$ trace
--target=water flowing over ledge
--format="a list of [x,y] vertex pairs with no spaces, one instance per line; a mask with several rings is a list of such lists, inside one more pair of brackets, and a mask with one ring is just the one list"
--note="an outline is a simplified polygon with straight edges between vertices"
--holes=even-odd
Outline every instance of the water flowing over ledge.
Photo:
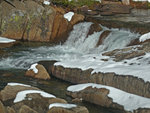
[[[95,32],[87,37],[90,27],[92,23],[90,22],[82,22],[84,23],[80,23],[74,26],[74,28],[70,34],[67,41],[62,45],[57,45],[52,47],[44,46],[36,48],[28,47],[30,48],[19,48],[21,49],[17,52],[11,52],[11,56],[4,58],[3,57],[0,61],[0,68],[4,69],[5,68],[17,68],[26,69],[32,64],[41,60],[52,60],[63,61],[81,59],[82,61],[82,58],[90,56],[92,57],[100,55],[102,52],[120,48],[122,48],[129,44],[131,40],[132,40],[139,37],[139,34],[133,33],[130,32],[130,31],[115,29],[109,29],[105,27],[101,27],[103,28],[103,30],[99,32]],[[103,31],[104,31],[107,30],[111,31],[111,32],[103,42],[102,44],[97,47],[96,48],[97,41],[98,43],[99,38]]]

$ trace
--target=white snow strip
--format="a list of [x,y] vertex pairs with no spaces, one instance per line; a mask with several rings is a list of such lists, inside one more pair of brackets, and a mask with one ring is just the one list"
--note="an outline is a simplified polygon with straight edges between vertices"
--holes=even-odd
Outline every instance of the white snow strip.
[[91,69],[89,68],[93,69],[92,73],[90,74],[101,72],[105,73],[109,72],[113,72],[121,76],[124,76],[129,75],[137,77],[142,79],[146,82],[150,82],[150,62],[150,53],[146,53],[148,54],[138,57],[136,57],[132,59],[125,60],[118,62],[113,61],[113,59],[111,58],[107,58],[108,61],[104,61],[100,59],[106,59],[106,56],[103,56],[99,54],[97,55],[87,55],[81,56],[81,57],[76,59],[66,60],[59,62],[58,62],[53,65],[60,65],[67,68],[78,68],[84,70]]
[[5,38],[4,37],[0,37],[0,43],[11,43],[16,41],[16,40]]
[[139,39],[140,42],[143,42],[149,39],[150,39],[150,31],[149,33],[143,34]]
[[143,2],[147,1],[150,2],[150,0],[134,0],[132,1],[139,2]]
[[70,104],[60,103],[54,103],[49,105],[49,109],[51,109],[53,107],[60,107],[70,109],[78,106],[74,104]]
[[16,103],[24,100],[27,94],[30,94],[37,93],[44,97],[49,98],[56,98],[54,95],[50,94],[47,93],[42,91],[36,90],[26,90],[18,92],[15,99],[14,98],[14,103]]
[[18,85],[21,86],[30,87],[32,86],[24,84],[18,83],[9,83],[6,85],[14,86]]
[[43,4],[48,5],[50,5],[50,2],[48,0],[44,0]]
[[105,88],[109,90],[110,91],[108,95],[111,99],[112,98],[114,103],[118,103],[120,105],[124,106],[124,108],[126,111],[130,111],[133,112],[135,110],[139,108],[150,108],[150,99],[148,98],[147,98],[140,96],[128,93],[118,89],[108,86],[97,84],[91,83],[87,83],[85,84],[73,85],[67,88],[68,91],[73,92],[77,92],[85,89],[86,88],[91,86],[93,88]]
[[72,21],[71,20],[74,15],[74,12],[69,12],[65,14],[64,15],[64,19],[65,17],[68,21]]
[[35,72],[33,73],[38,73],[38,69],[35,67],[39,64],[36,63],[34,64],[32,64],[30,68],[27,70],[33,70]]

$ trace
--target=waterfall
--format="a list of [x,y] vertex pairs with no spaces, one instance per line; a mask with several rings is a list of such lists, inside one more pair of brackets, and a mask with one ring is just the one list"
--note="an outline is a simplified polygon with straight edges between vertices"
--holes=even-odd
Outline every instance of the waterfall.
[[[99,54],[102,52],[107,51],[109,51],[115,49],[122,48],[129,44],[131,40],[132,40],[139,37],[139,34],[133,33],[132,33],[129,31],[125,30],[113,29],[109,29],[105,27],[101,26],[103,29],[103,30],[99,32],[95,32],[87,37],[90,27],[92,23],[90,22],[82,22],[84,23],[80,23],[74,26],[72,32],[71,31],[67,41],[62,45],[50,46],[43,46],[34,48],[32,47],[20,47],[20,50],[16,52],[10,52],[11,56],[1,58],[0,61],[0,69],[5,68],[18,68],[25,69],[29,67],[32,63],[37,62],[41,60],[56,60],[60,61],[67,60],[77,59],[84,55]],[[102,44],[99,46],[98,47],[96,46],[100,36],[105,30],[108,30],[112,32],[104,39]]]

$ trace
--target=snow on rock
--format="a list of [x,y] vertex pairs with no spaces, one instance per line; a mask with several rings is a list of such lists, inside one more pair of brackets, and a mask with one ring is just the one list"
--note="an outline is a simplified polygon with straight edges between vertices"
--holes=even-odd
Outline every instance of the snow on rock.
[[15,99],[14,98],[14,103],[16,103],[24,100],[27,94],[37,93],[46,98],[56,98],[54,95],[50,94],[47,93],[42,91],[36,90],[26,90],[18,92]]
[[9,83],[6,85],[14,86],[18,85],[21,86],[30,87],[32,86],[24,84],[18,83]]
[[44,0],[43,4],[48,5],[50,5],[50,1],[48,0]]
[[123,108],[127,111],[129,111],[133,112],[133,111],[138,109],[139,108],[150,108],[150,99],[148,98],[147,98],[140,96],[128,93],[118,89],[108,86],[97,84],[91,83],[87,83],[85,84],[73,85],[67,88],[68,91],[73,92],[77,92],[85,89],[86,88],[91,86],[93,88],[105,88],[109,90],[110,91],[108,95],[108,97],[112,98],[114,103],[116,103],[125,107]]
[[[104,73],[113,72],[121,76],[124,76],[129,75],[137,77],[142,79],[146,82],[150,82],[150,75],[149,77],[150,71],[150,63],[149,65],[150,59],[150,53],[146,53],[145,55],[137,57],[131,59],[127,59],[119,62],[114,61],[113,58],[107,57],[108,61],[104,61],[99,59],[105,59],[106,57],[107,56],[98,55],[86,55],[82,56],[79,58],[78,59],[66,60],[59,62],[57,62],[53,65],[60,65],[66,68],[78,68],[84,70],[91,69],[89,68],[93,69],[92,73],[91,74],[100,72]],[[124,63],[125,62],[127,63]]]
[[0,43],[11,43],[16,41],[16,40],[5,38],[4,37],[0,37]]
[[69,12],[65,14],[64,15],[64,19],[65,17],[68,21],[72,21],[71,20],[74,14],[74,12]]
[[27,70],[33,70],[35,72],[33,73],[38,73],[38,69],[35,67],[39,64],[36,63],[34,64],[32,64],[30,68]]
[[146,2],[144,1],[148,2],[146,1],[150,2],[150,0],[134,0],[132,1],[139,2]]
[[49,109],[51,109],[53,107],[60,107],[69,109],[72,108],[76,107],[78,106],[74,104],[70,104],[60,103],[54,103],[49,105]]
[[139,39],[140,42],[143,42],[149,39],[150,39],[150,31],[149,33],[143,34]]

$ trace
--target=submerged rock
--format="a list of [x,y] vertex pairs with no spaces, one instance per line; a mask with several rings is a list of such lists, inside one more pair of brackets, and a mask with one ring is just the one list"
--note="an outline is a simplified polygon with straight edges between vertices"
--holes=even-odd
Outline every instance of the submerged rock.
[[102,44],[102,42],[106,39],[104,38],[108,38],[106,37],[112,32],[108,30],[107,30],[103,32],[100,36],[98,41],[96,45],[97,47]]
[[99,32],[103,30],[102,29],[98,23],[95,23],[91,25],[89,31],[87,35],[87,37],[95,32]]

